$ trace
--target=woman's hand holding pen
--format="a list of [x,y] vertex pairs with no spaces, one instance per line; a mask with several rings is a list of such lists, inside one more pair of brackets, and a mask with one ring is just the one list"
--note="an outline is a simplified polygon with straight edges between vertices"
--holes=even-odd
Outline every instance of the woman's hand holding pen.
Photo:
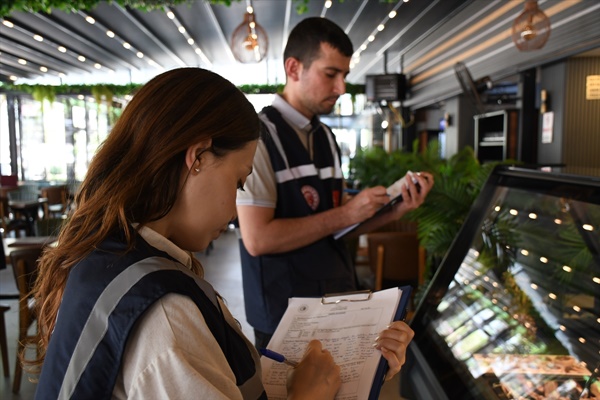
[[333,399],[338,391],[341,385],[340,367],[334,363],[333,357],[327,350],[323,349],[320,341],[316,340],[312,340],[308,345],[305,353],[302,359],[295,368],[290,368],[288,372],[287,383],[287,387],[288,399],[306,399],[310,400],[321,399]]
[[387,329],[383,330],[377,338],[374,344],[375,348],[381,351],[383,357],[387,360],[389,368],[386,376],[386,380],[390,379],[399,372],[406,359],[406,350],[414,335],[413,331],[405,322],[397,321],[391,324]]

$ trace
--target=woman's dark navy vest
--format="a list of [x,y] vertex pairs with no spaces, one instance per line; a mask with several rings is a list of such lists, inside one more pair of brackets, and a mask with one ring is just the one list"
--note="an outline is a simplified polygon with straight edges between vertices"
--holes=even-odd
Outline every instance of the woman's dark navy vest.
[[[314,297],[332,293],[356,290],[356,282],[353,264],[343,242],[334,240],[331,235],[305,247],[284,253],[254,257],[249,254],[240,240],[246,315],[249,323],[257,330],[266,333],[273,333],[285,311],[290,297]],[[266,107],[262,112],[277,128],[277,132],[271,132],[263,138],[276,176],[277,200],[274,218],[293,218],[304,217],[328,210],[341,204],[343,183],[340,168],[339,149],[332,133],[321,125],[313,132],[313,160],[294,129],[286,123],[279,112],[274,107]]]
[[207,325],[217,341],[236,377],[236,383],[246,399],[267,399],[256,369],[252,355],[245,342],[225,320],[213,288],[167,254],[151,246],[137,234],[135,250],[122,254],[125,249],[122,238],[112,238],[104,242],[99,248],[72,269],[69,276],[53,333],[48,347],[37,388],[36,399],[110,399],[121,367],[121,362],[128,337],[138,318],[157,300],[169,292],[187,296],[194,301],[202,313]]

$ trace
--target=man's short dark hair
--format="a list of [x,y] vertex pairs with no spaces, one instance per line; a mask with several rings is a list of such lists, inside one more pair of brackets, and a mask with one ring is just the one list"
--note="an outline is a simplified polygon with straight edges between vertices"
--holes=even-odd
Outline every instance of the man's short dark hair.
[[284,52],[284,63],[290,56],[297,59],[307,68],[318,57],[321,43],[326,43],[336,49],[345,56],[351,57],[353,53],[353,47],[349,38],[343,30],[337,25],[328,19],[319,17],[311,17],[303,20],[294,27],[290,33]]

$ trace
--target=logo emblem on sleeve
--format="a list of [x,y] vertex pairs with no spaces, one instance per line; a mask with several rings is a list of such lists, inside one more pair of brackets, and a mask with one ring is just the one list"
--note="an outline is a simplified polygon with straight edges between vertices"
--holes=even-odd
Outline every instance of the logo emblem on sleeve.
[[312,210],[316,210],[318,208],[320,200],[319,195],[316,189],[311,186],[307,185],[301,187],[301,191],[307,203]]

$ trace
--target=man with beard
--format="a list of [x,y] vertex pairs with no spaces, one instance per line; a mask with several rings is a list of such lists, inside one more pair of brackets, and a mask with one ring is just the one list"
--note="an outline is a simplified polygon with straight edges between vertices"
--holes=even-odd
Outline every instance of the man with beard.
[[[253,164],[253,173],[248,177],[245,187],[238,191],[237,208],[241,235],[240,246],[245,305],[248,322],[254,327],[257,348],[266,347],[284,312],[290,297],[311,297],[356,290],[357,284],[353,262],[342,240],[335,240],[332,234],[341,229],[369,218],[389,200],[385,187],[381,186],[365,189],[352,198],[344,194],[344,184],[340,163],[340,152],[334,136],[330,129],[319,121],[318,115],[331,113],[337,100],[345,91],[345,78],[348,74],[353,48],[351,41],[339,26],[324,18],[315,17],[303,20],[291,31],[284,53],[286,83],[283,92],[276,96],[271,106],[264,108],[259,115],[267,131],[259,143]],[[411,180],[402,190],[404,200],[369,224],[371,229],[396,219],[422,204],[433,183],[433,178],[427,172],[416,176],[420,189]]]

